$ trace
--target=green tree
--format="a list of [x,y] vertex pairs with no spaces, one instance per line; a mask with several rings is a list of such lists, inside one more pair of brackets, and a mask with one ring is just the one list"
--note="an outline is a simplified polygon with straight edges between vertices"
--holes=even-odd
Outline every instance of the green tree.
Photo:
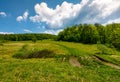
[[100,43],[105,44],[105,27],[102,25],[98,23],[95,23],[95,25],[99,34],[99,37]]
[[98,40],[99,42],[99,35],[97,30],[95,26],[91,24],[87,24],[89,25],[84,25],[84,28],[83,28],[81,36],[83,44],[84,43],[97,43]]

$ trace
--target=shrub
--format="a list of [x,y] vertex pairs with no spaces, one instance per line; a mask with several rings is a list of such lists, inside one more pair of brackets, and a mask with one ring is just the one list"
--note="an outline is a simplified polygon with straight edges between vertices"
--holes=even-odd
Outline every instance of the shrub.
[[37,39],[35,36],[32,38],[32,42],[36,43]]
[[111,48],[110,50],[107,46],[106,46],[102,44],[97,44],[97,49],[100,51],[96,54],[105,54],[109,55],[112,54]]

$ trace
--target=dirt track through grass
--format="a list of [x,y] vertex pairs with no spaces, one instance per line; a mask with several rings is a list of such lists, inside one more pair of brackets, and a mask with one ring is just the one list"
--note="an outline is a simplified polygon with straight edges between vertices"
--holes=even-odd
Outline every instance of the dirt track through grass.
[[120,69],[120,66],[114,64],[109,62],[102,58],[98,56],[94,55],[94,58],[99,61],[106,65],[116,69]]
[[59,46],[64,48],[65,49],[70,53],[67,53],[71,55],[71,57],[69,57],[69,63],[73,66],[81,68],[82,65],[80,64],[77,58],[78,57],[75,57],[73,56],[78,54],[76,49],[71,48],[64,45],[57,43],[53,43]]

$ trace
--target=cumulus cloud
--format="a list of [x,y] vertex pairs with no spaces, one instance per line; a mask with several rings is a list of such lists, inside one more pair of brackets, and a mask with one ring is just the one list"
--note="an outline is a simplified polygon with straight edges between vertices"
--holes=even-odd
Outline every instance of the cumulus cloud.
[[82,23],[100,23],[104,24],[110,22],[114,20],[114,22],[119,22],[120,14],[119,16],[120,6],[120,1],[118,0],[82,0],[81,2],[77,4],[69,3],[65,1],[60,5],[57,5],[55,9],[48,7],[47,3],[41,2],[43,3],[37,4],[36,4],[34,8],[36,13],[36,15],[35,16],[31,16],[30,19],[33,22],[38,22],[38,23],[42,22],[47,23],[45,24],[49,26],[49,28],[53,28],[57,29],[65,27],[70,25]]
[[23,18],[22,16],[18,16],[16,20],[20,22],[21,20],[22,22]]
[[32,31],[27,29],[24,29],[24,32],[29,33],[33,32]]
[[29,14],[28,11],[25,11],[23,15],[24,16],[19,16],[15,19],[19,22],[27,20]]
[[119,17],[120,18],[119,14],[118,16],[118,11],[120,11],[120,1],[118,0],[90,0],[81,10],[79,13],[79,14],[78,18],[82,18],[81,19],[77,19],[77,22],[80,23],[95,23],[96,22],[101,23],[105,23],[112,19],[115,19]]
[[35,16],[31,16],[30,19],[31,20],[34,22],[45,22],[48,26],[49,24],[49,27],[53,28],[57,28],[61,27],[68,22],[68,20],[75,18],[78,14],[78,13],[80,10],[82,6],[82,5],[86,4],[84,3],[83,2],[81,6],[81,4],[77,4],[67,3],[66,1],[62,3],[60,7],[60,5],[57,5],[55,9],[49,8],[46,3],[42,2],[43,3],[37,4],[35,5],[35,9],[36,15]]
[[58,29],[60,30],[47,30],[42,33],[51,34],[52,34],[56,35],[60,32],[64,30],[62,29]]
[[0,12],[0,16],[5,17],[8,15],[4,12]]
[[14,32],[0,32],[0,34],[14,34]]

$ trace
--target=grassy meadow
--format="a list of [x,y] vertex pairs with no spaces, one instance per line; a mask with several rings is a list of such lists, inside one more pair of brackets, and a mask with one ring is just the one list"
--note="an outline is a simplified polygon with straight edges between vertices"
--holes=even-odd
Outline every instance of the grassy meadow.
[[[107,65],[103,62],[98,60],[93,56],[96,55],[102,58],[108,62],[115,65],[120,66],[120,52],[114,49],[108,48],[104,49],[107,50],[109,54],[97,54],[101,52],[101,50],[99,50],[96,44],[85,44],[69,42],[56,41],[46,40],[41,40],[43,41],[38,41],[35,43],[34,43],[31,41],[14,41],[3,43],[4,44],[0,46],[0,82],[120,82],[120,69],[115,68]],[[27,49],[32,50],[36,49],[40,50],[44,50],[45,49],[50,50],[54,52],[55,56],[51,58],[28,58],[24,59],[18,58],[13,57],[13,55],[19,51],[24,45],[27,45]],[[74,57],[73,56],[77,58],[81,66],[80,68],[72,65],[69,61],[70,57]],[[64,58],[64,62],[63,60]]]

